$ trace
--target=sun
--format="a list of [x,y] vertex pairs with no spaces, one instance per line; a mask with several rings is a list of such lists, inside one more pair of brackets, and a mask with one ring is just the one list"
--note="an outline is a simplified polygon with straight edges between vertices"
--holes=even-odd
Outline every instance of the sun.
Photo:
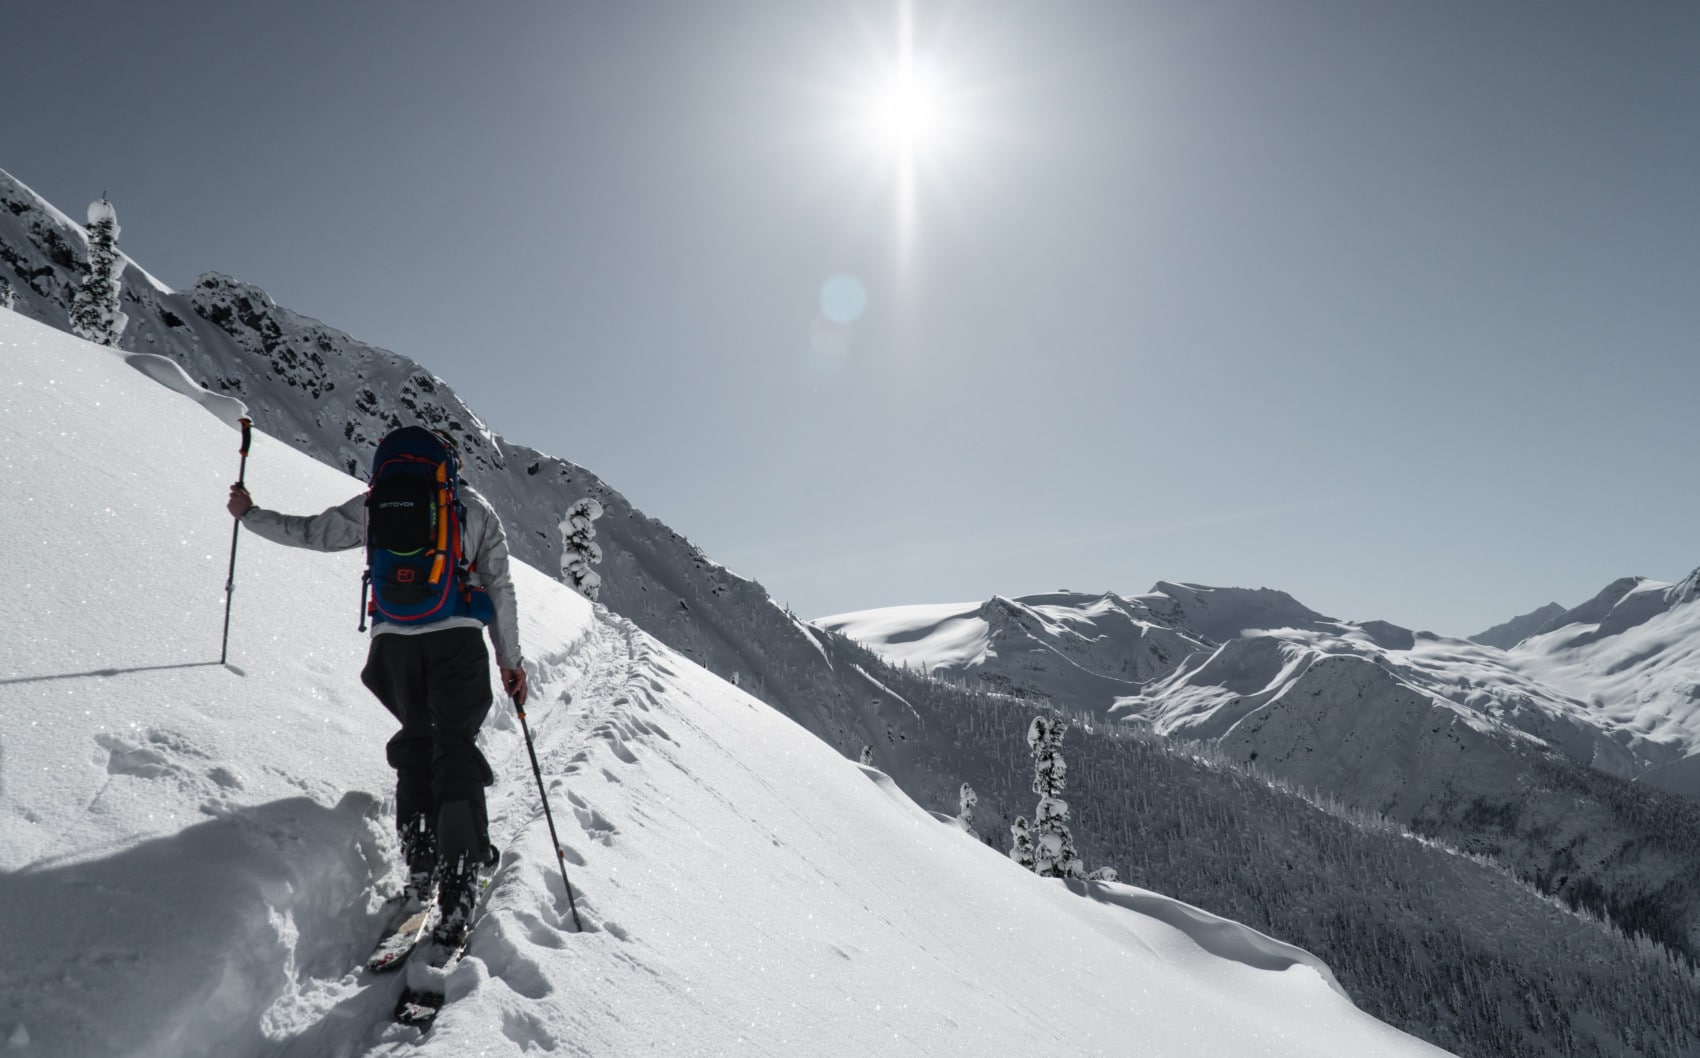
[[949,122],[948,99],[942,80],[933,69],[906,60],[873,90],[869,112],[869,126],[879,145],[897,159],[905,160],[940,149],[947,135]]
[[874,164],[884,175],[893,191],[900,256],[906,262],[912,257],[920,219],[923,183],[938,184],[952,164],[959,122],[949,78],[936,65],[917,55],[906,40],[896,63],[870,85],[864,96],[864,126],[868,132]]
[[973,170],[965,164],[985,140],[987,87],[973,77],[974,64],[946,23],[935,20],[916,26],[915,0],[896,0],[894,25],[869,30],[864,51],[848,57],[854,65],[831,91],[835,113],[832,127],[855,158],[848,170],[865,180],[868,202],[888,200],[893,209],[896,256],[907,270],[916,259],[924,211],[948,206],[954,182]]
[[913,0],[897,0],[895,40],[880,62],[870,68],[854,96],[865,138],[877,161],[895,165],[900,170],[912,168],[919,163],[936,166],[951,149],[960,129],[962,94],[944,59],[946,55],[934,33],[917,32]]

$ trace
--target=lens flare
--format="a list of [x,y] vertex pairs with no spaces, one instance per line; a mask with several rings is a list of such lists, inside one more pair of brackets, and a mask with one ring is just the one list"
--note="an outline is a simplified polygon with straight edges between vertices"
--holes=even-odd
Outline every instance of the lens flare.
[[853,275],[839,274],[828,279],[822,286],[819,299],[821,313],[831,322],[842,325],[854,324],[867,310],[868,294],[862,282]]

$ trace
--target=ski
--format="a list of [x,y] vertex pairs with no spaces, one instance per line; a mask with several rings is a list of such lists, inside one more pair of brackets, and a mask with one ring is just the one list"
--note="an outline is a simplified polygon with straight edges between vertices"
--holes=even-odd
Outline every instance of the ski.
[[425,938],[436,921],[437,910],[433,903],[413,909],[405,903],[391,917],[374,949],[364,963],[369,972],[382,973],[398,968],[421,940]]
[[431,942],[423,946],[423,950],[431,952],[429,960],[431,984],[427,986],[413,980],[404,988],[395,1006],[394,1021],[427,1030],[446,1002],[446,992],[442,987],[442,980],[458,963],[467,948],[465,939],[453,948],[443,949]]
[[[490,885],[494,863],[480,868],[476,882],[478,910],[467,924],[457,943],[448,946],[430,938],[429,926],[421,931],[418,944],[412,946],[408,961],[409,970],[406,983],[394,1009],[393,1019],[398,1023],[428,1030],[447,1000],[445,980],[466,951],[473,929],[480,920],[484,895]],[[433,912],[430,923],[434,926],[438,916]]]
[[432,993],[417,993],[410,990],[404,992],[398,1002],[393,1019],[399,1024],[418,1028],[424,1030],[430,1027],[444,1002],[444,995]]

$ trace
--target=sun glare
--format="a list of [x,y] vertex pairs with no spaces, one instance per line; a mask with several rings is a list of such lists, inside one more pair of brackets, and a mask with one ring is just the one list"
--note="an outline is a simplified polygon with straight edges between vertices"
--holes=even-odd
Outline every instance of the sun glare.
[[889,198],[894,210],[897,256],[907,269],[916,258],[924,199],[948,198],[950,182],[964,155],[974,150],[982,134],[981,100],[961,75],[961,69],[946,58],[958,58],[936,24],[917,30],[913,0],[896,0],[895,34],[871,33],[860,75],[844,83],[835,96],[843,106],[841,129],[852,132],[849,144],[872,179],[869,189]]
[[945,131],[946,122],[945,99],[938,77],[930,70],[905,64],[877,90],[872,108],[872,123],[875,134],[885,148],[902,158],[925,152],[937,146]]

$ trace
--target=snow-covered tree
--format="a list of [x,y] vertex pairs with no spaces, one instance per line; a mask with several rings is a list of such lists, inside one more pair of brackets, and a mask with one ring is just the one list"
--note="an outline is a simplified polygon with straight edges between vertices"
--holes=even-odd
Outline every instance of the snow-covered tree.
[[4,277],[0,277],[0,309],[15,310],[15,294],[9,280]]
[[873,766],[874,762],[874,758],[872,746],[865,744],[861,751],[859,760],[862,765],[867,766]]
[[1061,796],[1066,786],[1067,767],[1059,748],[1067,728],[1066,721],[1040,715],[1032,721],[1028,731],[1028,742],[1034,758],[1034,779],[1031,789],[1040,796],[1032,829],[1034,871],[1043,877],[1084,878],[1086,871],[1074,847],[1069,827],[1069,805]]
[[116,245],[120,229],[117,223],[115,209],[104,197],[88,207],[88,252],[82,285],[75,295],[70,314],[73,333],[86,340],[111,347],[116,347],[127,323],[127,317],[120,307],[121,277],[126,264]]
[[973,811],[977,803],[977,795],[970,784],[965,783],[961,785],[959,796],[959,814],[958,819],[965,830],[972,831]]
[[561,567],[563,581],[592,601],[598,598],[602,578],[591,567],[602,560],[602,550],[595,542],[594,521],[604,514],[603,506],[593,498],[586,497],[574,502],[559,526],[563,536]]
[[1017,818],[1010,828],[1013,836],[1013,843],[1008,854],[1013,861],[1024,868],[1031,870],[1035,869],[1035,850],[1028,820],[1024,816]]
[[1112,867],[1105,866],[1093,872],[1088,876],[1089,880],[1103,882],[1115,882],[1119,880],[1119,873]]

